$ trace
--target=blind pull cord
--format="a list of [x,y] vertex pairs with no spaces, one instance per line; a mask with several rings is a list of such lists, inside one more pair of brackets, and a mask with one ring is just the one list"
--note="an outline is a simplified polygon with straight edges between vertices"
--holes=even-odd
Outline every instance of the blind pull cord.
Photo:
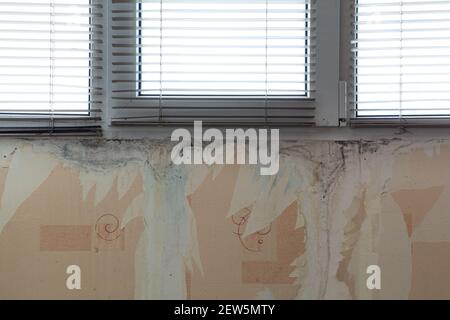
[[269,7],[268,9],[269,4],[268,0],[266,0],[265,5],[265,100],[264,105],[265,117],[265,121],[266,127],[268,124],[268,23]]
[[159,66],[160,70],[159,83],[159,119],[159,123],[161,123],[163,119],[162,101],[163,97],[163,80],[162,82],[163,72],[162,68],[163,66],[163,52],[162,54],[163,46],[163,0],[160,0],[160,49],[159,54],[160,52],[159,61],[160,65]]
[[54,122],[54,80],[54,36],[54,14],[55,14],[53,1],[50,1],[50,20],[49,49],[50,50],[49,55],[49,65],[50,69],[49,82],[49,87],[50,93],[49,97],[50,101],[49,100],[50,122],[50,127],[53,132]]

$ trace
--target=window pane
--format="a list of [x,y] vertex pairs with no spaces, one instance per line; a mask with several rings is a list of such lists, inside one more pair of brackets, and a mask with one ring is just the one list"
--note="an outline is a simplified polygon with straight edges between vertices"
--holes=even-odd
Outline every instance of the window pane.
[[146,2],[141,4],[141,58],[140,63],[141,95],[152,95],[245,96],[308,96],[310,75],[308,46],[309,34],[309,9],[304,0],[268,1],[268,8],[265,0],[239,1],[209,1],[194,0],[178,1],[164,0],[161,8],[160,1]]
[[89,0],[28,0],[24,2],[15,2],[7,0],[0,0],[0,112],[13,112],[47,113],[53,110],[57,113],[86,114],[89,109],[90,45],[90,15]]
[[358,116],[429,116],[450,115],[450,1],[431,1],[405,0],[401,1],[381,0],[357,0],[357,36],[355,43],[356,72],[355,73],[356,93]]

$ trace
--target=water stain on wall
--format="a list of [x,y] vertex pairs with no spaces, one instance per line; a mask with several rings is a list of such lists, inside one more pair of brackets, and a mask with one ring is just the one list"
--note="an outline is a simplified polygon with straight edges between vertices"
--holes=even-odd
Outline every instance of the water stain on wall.
[[365,201],[366,189],[363,189],[359,196],[355,197],[349,210],[351,215],[351,217],[344,230],[344,241],[342,244],[342,260],[340,261],[336,276],[338,280],[344,282],[347,286],[350,292],[351,298],[356,298],[355,285],[355,280],[349,269],[350,262],[355,248],[356,243],[360,237],[362,225],[368,215],[365,208]]

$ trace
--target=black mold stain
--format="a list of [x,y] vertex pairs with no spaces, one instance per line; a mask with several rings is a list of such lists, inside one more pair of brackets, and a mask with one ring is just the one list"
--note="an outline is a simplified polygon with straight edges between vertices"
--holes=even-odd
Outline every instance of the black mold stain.
[[167,153],[168,145],[167,141],[161,140],[124,140],[102,139],[95,139],[65,140],[50,143],[45,140],[39,144],[41,147],[51,146],[56,149],[54,153],[56,154],[58,158],[73,162],[80,166],[98,170],[123,167],[132,162],[140,164],[144,167],[149,165],[149,160],[151,156],[159,153],[163,154]]

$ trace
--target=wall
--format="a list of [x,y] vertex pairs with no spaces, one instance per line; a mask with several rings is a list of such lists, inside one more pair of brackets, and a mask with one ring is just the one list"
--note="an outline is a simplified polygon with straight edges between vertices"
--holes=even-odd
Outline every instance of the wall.
[[[171,144],[165,141],[135,140],[0,140],[0,298],[175,299],[191,298],[228,299],[272,298],[279,299],[367,299],[450,298],[450,158],[450,141],[390,138],[373,141],[284,141],[281,145],[281,169],[276,177],[262,177],[255,166],[197,166],[175,167],[170,162]],[[366,287],[366,267],[373,264],[380,265],[382,272],[382,290],[369,291]],[[66,289],[66,266],[78,264],[82,271],[82,289],[71,291]]]

